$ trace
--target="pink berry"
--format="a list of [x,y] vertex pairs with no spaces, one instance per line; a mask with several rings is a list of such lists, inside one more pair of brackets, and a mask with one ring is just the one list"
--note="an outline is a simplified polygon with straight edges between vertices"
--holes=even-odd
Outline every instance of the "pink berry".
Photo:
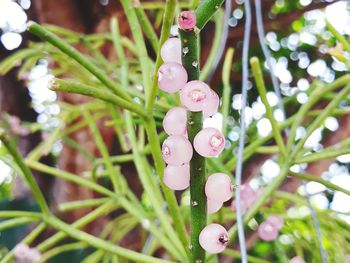
[[209,199],[207,199],[207,213],[210,214],[216,213],[216,212],[220,210],[223,205],[223,202],[221,201]]
[[180,92],[180,98],[182,105],[186,107],[189,110],[195,112],[201,111],[206,107],[207,107],[208,100],[211,94],[211,90],[209,86],[205,83],[201,81],[197,80],[193,81],[191,81],[186,84]]
[[189,164],[184,164],[180,166],[175,166],[169,165],[165,168],[164,173],[163,182],[170,188],[174,190],[183,190],[190,186],[190,169]]
[[196,16],[194,12],[192,11],[184,11],[182,12],[181,12],[178,18],[178,22],[179,28],[180,28],[185,31],[193,30],[196,25]]
[[183,136],[177,135],[173,135],[175,136],[170,136],[163,142],[162,149],[162,153],[164,161],[168,164],[178,166],[187,163],[191,160],[193,153],[193,149],[191,144],[188,139],[187,139]]
[[258,235],[262,240],[267,241],[272,241],[276,239],[278,235],[278,230],[274,225],[267,221],[265,221],[259,225],[258,231]]
[[199,242],[202,248],[208,252],[209,253],[219,253],[223,251],[226,247],[228,243],[228,234],[225,228],[222,226],[218,224],[209,224],[202,230],[199,236]]
[[207,181],[205,185],[205,193],[208,199],[215,200],[223,202],[228,201],[232,196],[233,192],[231,180],[229,176],[223,173],[214,173],[208,177]]
[[279,230],[283,227],[284,223],[284,221],[280,216],[276,215],[272,215],[268,217],[266,221],[270,222],[273,225]]
[[219,108],[220,101],[219,97],[215,91],[211,90],[211,92],[208,100],[207,105],[203,110],[203,115],[205,118],[210,117],[213,115],[218,112],[218,108]]
[[[256,200],[258,196],[257,192],[253,190],[249,184],[245,184],[240,186],[241,206],[241,212],[244,213],[253,205]],[[235,212],[236,212],[236,201],[234,200],[231,205],[232,211]]]
[[164,64],[159,68],[158,75],[158,82],[159,88],[165,91],[170,93],[174,93],[178,91],[184,87],[187,82],[188,78],[187,73],[184,67],[178,63],[174,62],[169,62]]
[[168,135],[185,135],[187,131],[187,110],[181,107],[175,107],[171,109],[170,109],[166,114],[163,121],[163,127],[165,131]]
[[[289,262],[290,263],[305,263],[304,259],[298,256],[296,256],[292,258]],[[345,262],[348,263],[350,262],[350,261]]]
[[161,48],[160,52],[162,59],[165,63],[170,62],[175,62],[181,64],[182,64],[181,57],[182,52],[181,47],[181,42],[179,38],[171,38],[167,40],[166,40]]
[[223,150],[225,146],[225,139],[223,135],[220,131],[215,128],[210,127],[202,130],[195,136],[193,143],[195,149],[197,153],[204,157],[213,157],[219,155]]
[[[241,199],[241,204],[240,209],[241,207],[241,212],[242,214],[246,213],[246,212],[248,209],[249,208],[246,203],[242,200]],[[231,208],[233,212],[236,212],[237,208],[236,210],[236,200],[233,200],[231,204]]]

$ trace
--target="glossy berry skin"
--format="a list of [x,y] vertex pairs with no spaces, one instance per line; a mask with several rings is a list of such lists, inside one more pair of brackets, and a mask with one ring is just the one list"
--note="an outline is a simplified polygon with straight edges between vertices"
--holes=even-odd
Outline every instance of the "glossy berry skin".
[[175,166],[169,165],[165,168],[164,173],[163,182],[170,188],[174,190],[183,190],[189,187],[190,183],[190,169],[189,164],[184,164],[180,166]]
[[225,202],[232,198],[233,190],[231,180],[229,176],[223,173],[214,173],[208,177],[207,181],[205,185],[205,193],[208,199],[209,199],[221,202]]
[[223,251],[226,247],[228,243],[228,234],[225,228],[222,226],[218,224],[209,224],[202,230],[199,236],[199,242],[202,248],[209,253],[219,253]]
[[262,240],[270,242],[276,239],[278,235],[278,230],[274,225],[267,221],[265,221],[259,225],[258,230],[258,235]]
[[272,215],[268,217],[266,221],[272,224],[272,225],[279,230],[283,227],[284,223],[283,219],[280,216],[276,215]]
[[216,213],[216,212],[220,210],[223,205],[223,202],[218,200],[207,199],[207,213],[210,214]]
[[167,62],[160,67],[158,73],[158,85],[160,89],[166,92],[170,93],[174,93],[178,91],[184,87],[187,82],[188,78],[187,73],[184,67],[178,63],[174,62]]
[[225,146],[225,139],[223,135],[218,129],[209,127],[202,130],[195,136],[193,143],[195,149],[197,153],[204,157],[213,157],[219,155],[223,150]]
[[181,64],[182,64],[181,57],[182,53],[181,46],[181,40],[178,38],[168,38],[170,39],[166,40],[162,46],[160,51],[161,57],[164,62],[164,63],[171,62],[175,62]]
[[168,164],[178,166],[187,163],[191,160],[193,153],[193,149],[191,144],[188,139],[183,136],[177,135],[173,135],[175,136],[169,136],[163,143],[162,148],[162,152],[163,160]]
[[185,31],[189,31],[195,28],[196,24],[196,16],[194,12],[192,11],[184,11],[182,12],[181,12],[178,18],[178,22],[179,28],[180,28]]
[[175,107],[171,109],[166,113],[166,114],[163,121],[163,127],[165,131],[168,135],[185,135],[187,132],[187,111],[185,108],[181,107]]
[[206,118],[213,116],[214,114],[218,112],[219,105],[220,103],[220,99],[216,92],[212,90],[211,91],[209,98],[207,102],[207,106],[203,109],[203,116]]
[[207,106],[208,100],[212,92],[209,86],[205,83],[201,81],[197,80],[193,81],[191,81],[186,84],[180,92],[180,98],[182,105],[188,109],[190,111],[197,112],[201,111]]

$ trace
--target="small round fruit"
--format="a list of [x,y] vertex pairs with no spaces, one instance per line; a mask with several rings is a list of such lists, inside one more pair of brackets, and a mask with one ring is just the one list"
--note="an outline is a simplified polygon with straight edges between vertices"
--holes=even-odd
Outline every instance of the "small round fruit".
[[[298,256],[294,257],[288,262],[291,263],[305,263],[304,259]],[[346,261],[346,263],[350,262],[350,261]]]
[[223,150],[225,146],[225,139],[223,135],[220,131],[215,128],[210,127],[202,130],[195,136],[193,143],[195,149],[197,153],[204,157],[213,157],[219,155]]
[[189,187],[190,183],[190,169],[189,164],[184,164],[180,166],[175,166],[169,165],[165,168],[164,173],[163,182],[170,188],[174,190],[183,190]]
[[276,239],[278,235],[278,230],[274,225],[267,221],[265,221],[259,225],[258,230],[258,235],[262,240],[270,242]]
[[182,105],[186,107],[189,110],[195,112],[201,111],[207,106],[208,100],[212,92],[209,86],[205,83],[203,81],[195,80],[196,81],[191,81],[186,84],[180,92],[180,98]]
[[185,108],[179,107],[175,107],[171,109],[166,113],[166,114],[163,121],[163,127],[165,131],[168,135],[185,135],[187,131],[187,111]]
[[216,213],[216,212],[220,210],[223,205],[223,202],[221,201],[209,199],[207,199],[207,213],[210,214]]
[[218,95],[215,91],[211,90],[211,93],[208,100],[207,105],[203,110],[203,116],[206,118],[210,117],[216,113],[218,112],[219,104],[220,104],[220,100]]
[[276,227],[274,228],[277,228],[279,230],[283,227],[284,223],[284,221],[280,216],[276,215],[270,215],[267,219],[266,221],[270,223]]
[[180,28],[185,31],[189,31],[193,29],[196,25],[196,17],[195,12],[191,11],[184,11],[182,12],[181,12],[178,18],[178,22],[179,28]]
[[208,177],[207,181],[205,185],[205,193],[208,199],[215,200],[221,202],[225,202],[232,198],[233,193],[233,189],[230,177],[227,175],[223,173],[214,173]]
[[169,93],[174,93],[178,91],[184,87],[187,82],[188,78],[187,73],[185,69],[181,64],[174,62],[167,62],[160,67],[158,73],[158,85],[160,89]]
[[181,64],[181,42],[179,38],[169,38],[169,39],[165,41],[161,48],[160,54],[161,54],[162,59],[165,63],[170,62],[175,62]]
[[178,166],[187,163],[191,160],[193,153],[193,149],[191,144],[188,139],[187,139],[183,136],[179,135],[175,135],[173,136],[169,136],[163,143],[162,148],[162,152],[163,160],[168,164]]
[[199,242],[202,248],[205,250],[209,253],[219,253],[223,251],[226,247],[228,243],[228,234],[225,228],[222,226],[218,224],[209,224],[202,230],[199,236]]

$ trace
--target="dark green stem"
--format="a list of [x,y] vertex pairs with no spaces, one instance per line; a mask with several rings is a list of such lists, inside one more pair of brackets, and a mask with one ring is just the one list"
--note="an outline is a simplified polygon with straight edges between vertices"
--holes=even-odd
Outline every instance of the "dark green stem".
[[54,79],[50,88],[51,90],[68,92],[71,93],[81,94],[87,96],[99,99],[113,104],[122,108],[127,109],[145,118],[148,118],[148,116],[140,105],[125,100],[115,95],[107,90],[100,89],[77,82],[73,81],[69,81],[58,79]]
[[2,141],[8,151],[9,152],[20,169],[28,185],[31,190],[33,195],[39,206],[41,210],[44,215],[48,215],[50,212],[48,206],[42,193],[40,189],[37,184],[34,176],[30,170],[25,164],[21,155],[14,145],[11,143],[8,137],[3,130],[0,130],[0,141]]
[[195,11],[196,15],[197,28],[202,29],[211,18],[214,13],[219,9],[224,1],[225,0],[202,0],[200,4]]
[[[190,244],[192,254],[191,261],[192,263],[199,262],[205,262],[205,252],[199,244],[199,235],[202,229],[206,226],[207,220],[207,214],[206,197],[204,191],[206,176],[205,158],[194,151],[192,159],[190,163],[190,172],[191,176],[190,183],[191,205],[191,219],[190,223],[191,227],[191,246]],[[188,80],[198,80],[199,76],[199,42],[198,36],[194,31],[186,32],[180,30],[181,41],[182,43],[182,48],[189,51],[182,58],[182,62],[188,74]],[[202,112],[188,112],[188,127],[187,125],[188,138],[192,144],[195,136],[202,128]]]

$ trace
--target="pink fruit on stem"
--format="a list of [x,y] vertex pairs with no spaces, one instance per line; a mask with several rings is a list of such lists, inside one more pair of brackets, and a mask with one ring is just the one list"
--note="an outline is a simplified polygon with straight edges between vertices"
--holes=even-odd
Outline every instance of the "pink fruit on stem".
[[[256,200],[258,196],[258,193],[252,189],[250,185],[249,184],[245,184],[240,186],[241,188],[240,194],[241,196],[241,212],[244,213],[251,207]],[[236,204],[235,200],[234,200],[231,205],[232,211],[235,212],[236,212]]]
[[267,221],[265,221],[259,225],[258,230],[258,235],[262,240],[267,241],[272,241],[276,239],[278,235],[278,230],[274,225]]
[[214,200],[218,201],[223,202],[227,201],[232,198],[233,190],[232,184],[231,180],[229,176],[223,173],[214,173],[208,177],[207,181],[205,185],[205,193],[208,199]]
[[284,223],[283,219],[280,216],[276,215],[270,215],[267,219],[266,221],[269,222],[273,225],[279,230],[283,227]]
[[193,81],[191,81],[186,84],[180,92],[180,98],[182,105],[186,107],[189,110],[195,112],[201,111],[207,106],[208,100],[211,94],[211,90],[209,86],[205,83],[201,81],[197,80]]
[[187,163],[191,160],[193,153],[193,149],[191,144],[188,139],[183,136],[179,135],[173,135],[175,136],[170,136],[163,142],[162,149],[162,154],[164,161],[168,164],[178,166]]
[[181,107],[175,107],[171,109],[166,113],[166,114],[163,121],[163,127],[165,131],[168,135],[184,135],[186,134],[187,122],[187,110]]
[[223,202],[221,201],[209,199],[207,199],[207,213],[210,214],[216,213],[216,212],[220,210],[223,205]]
[[187,73],[184,67],[178,63],[174,62],[167,62],[160,67],[158,73],[158,85],[160,89],[169,93],[174,93],[178,91],[184,87],[187,82],[188,78]]
[[205,250],[209,253],[219,253],[223,251],[226,247],[228,243],[228,234],[225,228],[222,226],[218,224],[209,224],[202,230],[199,236],[199,242],[202,248]]
[[179,28],[180,28],[185,31],[189,31],[195,28],[196,24],[196,17],[195,12],[191,11],[182,11],[179,16],[178,18],[178,22]]
[[164,173],[163,182],[170,188],[174,190],[183,190],[189,187],[190,183],[190,171],[189,164],[184,164],[180,166],[175,166],[169,165],[165,168]]
[[165,63],[170,62],[175,62],[181,64],[182,64],[181,57],[182,52],[181,47],[181,42],[179,38],[169,38],[169,39],[165,41],[161,48],[160,52],[162,59]]
[[225,139],[223,135],[220,131],[215,128],[213,128],[209,127],[202,130],[195,136],[193,143],[195,149],[197,153],[204,157],[213,157],[219,155],[223,150],[225,146]]
[[203,110],[203,116],[206,118],[210,117],[216,113],[218,112],[219,105],[220,103],[220,99],[216,92],[212,90],[211,89],[211,93],[208,100],[207,105]]

